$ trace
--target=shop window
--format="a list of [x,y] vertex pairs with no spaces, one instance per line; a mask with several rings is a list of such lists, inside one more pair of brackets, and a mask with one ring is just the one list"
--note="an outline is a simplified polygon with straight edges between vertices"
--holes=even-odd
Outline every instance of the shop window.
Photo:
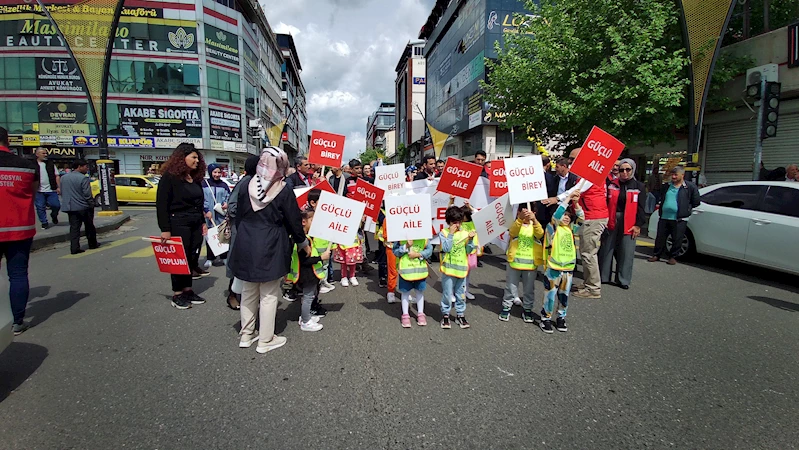
[[197,65],[168,63],[118,60],[113,60],[111,64],[109,86],[109,92],[150,94],[159,95],[185,95],[194,96],[199,95],[199,69]]
[[0,126],[6,128],[10,134],[22,134],[33,133],[33,124],[39,122],[38,117],[38,104],[35,102],[0,102]]
[[35,58],[31,57],[7,57],[0,60],[0,90],[37,90],[36,81]]
[[208,97],[234,103],[241,103],[240,83],[240,79],[239,75],[209,67],[206,71],[208,83]]

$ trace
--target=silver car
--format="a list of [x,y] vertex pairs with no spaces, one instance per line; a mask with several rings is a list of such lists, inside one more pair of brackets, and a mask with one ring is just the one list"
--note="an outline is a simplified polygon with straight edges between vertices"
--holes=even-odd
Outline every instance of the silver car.
[[[694,209],[688,221],[688,230],[680,245],[679,256],[689,256],[694,253],[706,254],[744,262],[781,271],[799,275],[799,197],[799,182],[780,182],[755,181],[718,184],[700,189],[701,205]],[[648,235],[655,240],[659,215],[657,210],[650,218]]]

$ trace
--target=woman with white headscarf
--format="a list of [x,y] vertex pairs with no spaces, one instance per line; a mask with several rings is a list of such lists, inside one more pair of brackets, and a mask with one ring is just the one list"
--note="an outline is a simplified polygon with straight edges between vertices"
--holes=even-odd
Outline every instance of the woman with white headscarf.
[[[242,327],[239,346],[246,349],[258,340],[257,353],[265,353],[286,344],[286,337],[274,335],[275,317],[283,278],[288,274],[293,246],[297,245],[299,251],[310,251],[302,224],[301,214],[292,189],[286,187],[285,179],[289,164],[287,154],[275,147],[267,147],[262,151],[255,175],[239,193],[236,219],[237,235],[230,258],[229,265],[234,276],[244,281],[240,310]],[[260,330],[256,333],[255,326],[256,314],[260,320]]]

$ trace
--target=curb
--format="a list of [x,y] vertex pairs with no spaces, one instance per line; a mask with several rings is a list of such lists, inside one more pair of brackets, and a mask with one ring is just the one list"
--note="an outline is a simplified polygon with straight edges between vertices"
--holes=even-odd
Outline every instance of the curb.
[[[38,239],[34,238],[32,245],[31,251],[33,251],[48,247],[58,243],[69,242],[70,239],[68,231],[66,233],[53,236],[42,237]],[[99,226],[96,226],[97,234],[99,234],[115,230],[117,229],[130,219],[130,215],[126,213],[119,216],[115,217],[109,222]],[[81,237],[85,237],[85,229],[81,229]]]

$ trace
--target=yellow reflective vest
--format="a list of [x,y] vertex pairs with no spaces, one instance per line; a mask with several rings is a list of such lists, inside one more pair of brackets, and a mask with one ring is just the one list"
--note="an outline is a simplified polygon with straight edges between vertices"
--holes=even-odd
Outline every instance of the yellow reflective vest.
[[[453,234],[453,246],[449,253],[441,256],[441,262],[440,269],[443,274],[457,278],[465,278],[468,274],[468,260],[466,250],[466,246],[469,232],[461,230]],[[449,229],[444,229],[441,234],[446,238],[449,234]]]
[[508,263],[512,269],[530,271],[535,270],[541,259],[539,255],[541,245],[538,240],[543,236],[543,229],[539,223],[535,222],[525,226],[521,220],[517,220],[511,227],[510,232],[512,239],[506,254]]
[[[426,261],[422,258],[412,258],[406,253],[399,259],[398,270],[399,276],[408,281],[416,281],[428,278],[428,269]],[[427,240],[414,240],[412,246],[409,251],[420,253],[427,247]]]
[[548,267],[554,270],[565,271],[573,271],[576,265],[576,252],[573,233],[571,225],[559,225],[556,229],[552,241],[547,244],[548,253],[547,260]]

